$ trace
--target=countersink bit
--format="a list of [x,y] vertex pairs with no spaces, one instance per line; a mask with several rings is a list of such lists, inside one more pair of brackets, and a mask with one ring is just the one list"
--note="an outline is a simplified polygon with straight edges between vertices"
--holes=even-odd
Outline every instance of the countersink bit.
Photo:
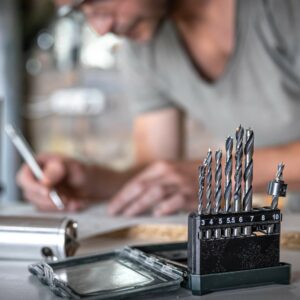
[[226,149],[226,156],[225,175],[225,180],[226,178],[225,185],[225,190],[224,194],[225,202],[225,212],[229,212],[231,208],[232,188],[232,165],[233,167],[232,160],[233,141],[233,137],[228,137],[226,140],[226,145],[225,143]]
[[222,192],[222,152],[223,151],[219,150],[217,152],[216,150],[215,159],[216,164],[215,167],[215,207],[214,211],[216,214],[220,212],[221,208]]
[[[243,148],[244,128],[240,125],[237,129],[236,132],[236,148],[235,159],[236,163],[235,168],[235,181],[234,202],[234,212],[240,212],[241,208],[242,190],[242,170]],[[241,228],[237,227],[238,228],[234,228],[234,236],[239,236]]]
[[207,154],[206,163],[206,213],[209,214],[211,213],[211,206],[212,188],[212,153],[211,149],[209,149]]
[[[278,166],[278,168],[275,180],[271,181],[268,186],[268,195],[272,195],[272,199],[271,208],[273,209],[277,209],[279,197],[285,197],[286,195],[287,189],[287,185],[283,180],[283,171],[285,166],[282,162]],[[270,224],[267,228],[267,233],[271,235],[274,231],[274,224]]]
[[[229,213],[231,208],[232,188],[232,170],[233,166],[232,159],[233,141],[233,137],[228,137],[226,140],[225,146],[226,150],[226,155],[225,176],[225,190],[224,194],[225,202],[225,213]],[[230,237],[231,235],[231,228],[225,228],[225,232],[224,233],[225,237]]]
[[[278,182],[282,181],[283,172],[285,165],[282,163],[281,162],[278,166],[278,168],[275,181]],[[279,195],[277,194],[278,195],[273,195],[272,198],[271,208],[273,209],[277,209],[278,205]]]
[[[254,134],[252,130],[247,128],[246,133],[246,142],[244,151],[245,157],[244,181],[244,188],[243,209],[244,211],[248,212],[252,210],[252,205],[253,191],[252,187],[253,177],[253,164],[254,142]],[[251,235],[251,226],[246,226],[244,229],[244,235]]]
[[199,168],[199,178],[198,176],[199,183],[198,200],[198,212],[201,216],[203,209],[203,194],[204,190],[205,176],[206,167],[205,165],[201,165]]

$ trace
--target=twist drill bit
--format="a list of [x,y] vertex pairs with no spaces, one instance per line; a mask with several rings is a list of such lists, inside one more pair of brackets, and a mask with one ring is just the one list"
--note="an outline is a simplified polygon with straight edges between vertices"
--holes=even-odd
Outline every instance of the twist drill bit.
[[198,208],[198,213],[201,214],[202,214],[203,206],[203,194],[204,190],[205,174],[206,167],[207,166],[203,165],[199,167],[199,178],[198,176],[199,182],[198,200],[199,201]]
[[[242,126],[241,125],[237,128],[236,133],[236,151],[235,158],[236,162],[235,169],[235,181],[234,202],[234,212],[239,212],[241,207],[242,189],[242,170],[243,148],[243,144],[244,130]],[[236,227],[238,228],[234,228],[234,236],[239,236],[240,234],[240,227]]]
[[[278,166],[278,168],[275,181],[278,182],[282,181],[283,172],[285,165],[282,163],[281,162]],[[273,195],[272,198],[271,208],[273,209],[277,209],[278,205],[279,195],[277,194],[278,195]]]
[[208,150],[206,161],[207,166],[206,173],[206,213],[209,214],[211,213],[211,205],[212,187],[212,153],[211,149]]
[[215,210],[214,210],[217,215],[221,209],[222,191],[222,162],[221,164],[222,158],[222,152],[221,150],[217,150],[215,156],[216,165],[215,168]]
[[[222,166],[221,162],[222,158],[222,152],[221,150],[217,150],[215,156],[215,207],[214,211],[217,215],[219,213],[221,209],[222,191]],[[216,229],[214,233],[215,238],[221,238],[221,229]]]
[[235,169],[235,181],[234,202],[234,209],[235,213],[240,211],[242,191],[242,168],[243,148],[243,144],[244,130],[240,125],[237,130],[236,133],[236,151],[235,158],[236,162]]
[[[252,210],[252,203],[253,191],[252,187],[253,177],[253,164],[254,142],[254,134],[252,130],[247,128],[246,133],[246,142],[244,151],[245,157],[244,181],[244,192],[243,207],[244,211],[248,212]],[[244,234],[247,235],[251,235],[251,226],[246,226],[244,229]]]
[[253,172],[253,164],[254,142],[254,134],[252,130],[247,128],[246,133],[246,142],[244,151],[245,157],[245,172],[244,170],[245,195],[243,201],[243,205],[244,211],[251,211],[252,207],[252,196],[253,192],[252,190]]
[[225,186],[224,199],[225,197],[225,212],[229,212],[231,207],[232,187],[232,157],[233,143],[233,139],[232,137],[228,137],[226,140],[226,158],[225,175],[226,179]]
[[[206,213],[209,214],[211,213],[211,205],[212,187],[212,153],[211,149],[209,149],[206,160]],[[207,230],[206,231],[206,239],[210,239],[211,237],[211,230],[209,229]]]
[[[225,211],[226,213],[230,212],[231,207],[232,189],[232,170],[233,166],[232,159],[233,141],[233,137],[228,137],[226,140],[225,146],[226,150],[226,155],[225,176],[225,180],[226,178],[225,185],[225,190],[224,194],[225,202]],[[231,228],[225,228],[225,237],[230,237],[231,235]]]

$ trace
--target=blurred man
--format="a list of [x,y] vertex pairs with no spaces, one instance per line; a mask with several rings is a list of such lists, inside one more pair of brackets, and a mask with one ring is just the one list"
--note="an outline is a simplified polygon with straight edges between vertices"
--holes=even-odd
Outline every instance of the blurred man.
[[110,199],[109,213],[131,216],[151,211],[156,217],[196,207],[197,181],[197,167],[200,161],[181,161],[183,150],[182,111],[191,114],[200,121],[218,137],[223,138],[241,123],[251,127],[257,132],[256,145],[260,147],[255,154],[254,187],[256,191],[265,190],[266,182],[274,177],[277,163],[283,161],[287,164],[285,178],[291,188],[300,189],[300,155],[300,76],[300,2],[296,0],[279,1],[215,0],[87,0],[80,7],[91,25],[100,35],[110,32],[126,37],[127,41],[120,55],[120,62],[128,84],[128,93],[133,101],[137,116],[134,123],[134,135],[137,165],[128,171],[120,172],[93,165],[86,165],[72,159],[55,155],[44,155],[39,158],[46,175],[42,183],[36,180],[25,164],[19,172],[18,181],[27,199],[43,210],[55,209],[49,198],[49,187],[57,188],[69,210],[78,210],[94,202]]

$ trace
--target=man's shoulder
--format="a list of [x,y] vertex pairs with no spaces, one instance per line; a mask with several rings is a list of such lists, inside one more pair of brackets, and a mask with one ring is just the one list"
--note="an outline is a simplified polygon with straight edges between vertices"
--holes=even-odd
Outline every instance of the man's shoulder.
[[176,47],[176,40],[174,37],[174,28],[172,23],[166,20],[160,27],[154,37],[148,42],[144,43],[140,43],[127,39],[124,42],[120,50],[120,57],[130,64],[130,63],[134,64],[136,63],[149,69],[152,69],[156,67],[161,63],[165,62],[168,52],[170,55],[170,51]]

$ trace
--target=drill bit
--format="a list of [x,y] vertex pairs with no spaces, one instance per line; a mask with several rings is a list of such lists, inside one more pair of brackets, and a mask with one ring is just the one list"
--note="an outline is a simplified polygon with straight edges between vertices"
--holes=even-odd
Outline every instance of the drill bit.
[[211,149],[209,149],[207,155],[206,162],[207,166],[206,173],[206,213],[209,214],[211,213],[211,205],[212,187],[212,153]]
[[[225,180],[226,178],[225,185],[225,190],[224,194],[225,202],[225,213],[229,213],[231,208],[232,188],[232,170],[233,166],[232,159],[233,141],[233,137],[228,137],[226,140],[225,146],[226,150],[226,155],[225,176]],[[224,234],[226,238],[231,236],[231,228],[225,228]]]
[[225,186],[224,199],[225,197],[225,212],[229,212],[231,207],[232,187],[232,157],[233,143],[233,139],[232,137],[228,137],[226,140],[226,156],[225,175],[226,179]]
[[[272,195],[272,199],[271,208],[273,209],[277,209],[278,205],[278,201],[280,196],[285,197],[286,195],[287,186],[284,182],[282,178],[285,165],[281,162],[278,166],[277,172],[275,180],[274,180],[269,183],[268,190],[268,195]],[[271,235],[274,231],[274,224],[270,224],[267,228],[267,233]]]
[[215,156],[216,165],[215,168],[215,209],[214,211],[217,215],[221,209],[222,191],[222,162],[221,164],[222,158],[222,152],[221,150],[217,150]]
[[234,212],[239,212],[241,207],[242,185],[242,169],[243,149],[243,143],[244,131],[243,126],[242,128],[241,125],[237,128],[236,133],[236,151],[235,158],[236,162],[235,169],[235,181],[234,202]]
[[[278,168],[275,181],[278,182],[280,182],[282,180],[283,172],[285,165],[282,163],[281,162],[278,166]],[[273,209],[277,209],[278,205],[279,196],[277,194],[276,196],[272,196],[272,200],[271,207]]]
[[[211,149],[209,149],[207,154],[206,163],[206,213],[209,214],[211,213],[211,205],[212,187],[212,153]],[[211,229],[207,229],[205,234],[206,238],[206,239],[210,239],[212,234],[212,233]]]
[[[221,209],[222,191],[222,166],[221,162],[222,158],[222,152],[221,150],[217,150],[215,154],[215,206],[214,213],[218,214],[219,213]],[[221,229],[216,229],[214,233],[215,238],[221,238]]]
[[[242,189],[242,170],[243,148],[243,144],[244,130],[242,126],[241,125],[237,128],[236,133],[236,150],[235,159],[236,163],[235,168],[235,181],[234,202],[234,212],[240,212],[241,207]],[[234,236],[239,236],[240,234],[241,229],[241,227],[234,228]]]
[[[252,187],[253,175],[253,164],[254,142],[254,134],[252,130],[247,128],[246,133],[246,142],[244,151],[245,157],[244,181],[244,192],[243,207],[244,211],[248,212],[252,210],[252,203],[253,191]],[[251,226],[246,226],[244,229],[244,234],[247,235],[251,235]]]
[[245,212],[251,211],[252,207],[252,198],[253,190],[252,192],[253,171],[253,164],[254,142],[254,134],[252,130],[247,128],[246,133],[246,142],[244,151],[245,157],[245,166],[244,177],[245,189],[244,187],[245,195],[243,201],[243,207]]
[[205,173],[206,167],[205,165],[201,165],[199,168],[199,178],[198,176],[199,182],[198,200],[198,213],[201,214],[202,214],[203,206],[203,195],[205,179]]

